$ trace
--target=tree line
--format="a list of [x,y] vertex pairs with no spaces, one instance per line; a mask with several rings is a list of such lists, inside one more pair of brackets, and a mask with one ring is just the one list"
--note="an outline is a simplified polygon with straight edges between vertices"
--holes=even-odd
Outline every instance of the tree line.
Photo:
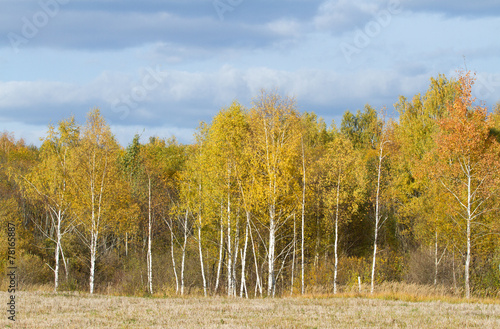
[[[373,292],[379,282],[388,281],[441,285],[460,291],[468,298],[472,295],[496,295],[500,286],[499,192],[500,182],[500,106],[489,109],[472,98],[473,74],[464,71],[454,80],[441,75],[432,79],[427,93],[408,99],[401,96],[394,106],[399,120],[387,119],[384,109],[378,111],[369,105],[355,113],[346,110],[339,126],[329,126],[312,112],[299,113],[294,99],[263,90],[248,109],[236,102],[220,110],[210,123],[200,123],[192,144],[181,145],[175,138],[152,137],[144,143],[137,134],[126,148],[119,145],[98,109],[90,111],[85,124],[81,125],[69,118],[49,127],[40,147],[29,146],[5,131],[0,138],[0,212],[2,222],[17,224],[21,284],[52,284],[55,291],[71,289],[106,292],[112,290],[133,294],[173,291],[180,295],[195,290],[207,295],[220,294],[243,297],[299,294],[318,286],[334,293],[363,282]],[[2,266],[6,268],[6,233],[1,239]]]

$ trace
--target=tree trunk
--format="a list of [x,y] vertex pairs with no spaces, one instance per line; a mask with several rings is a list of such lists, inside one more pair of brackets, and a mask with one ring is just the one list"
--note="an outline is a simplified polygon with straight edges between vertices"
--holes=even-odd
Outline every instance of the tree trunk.
[[338,233],[339,211],[339,207],[340,191],[341,177],[341,173],[339,172],[338,180],[337,182],[336,205],[335,226],[335,232],[334,253],[334,294],[338,293],[337,292],[337,284],[338,262]]
[[148,285],[148,289],[150,294],[153,294],[152,279],[152,224],[151,201],[151,179],[152,178],[148,177],[148,240],[147,261],[147,265]]
[[186,250],[187,238],[188,233],[187,235],[188,227],[187,229],[188,221],[188,210],[186,210],[186,212],[184,222],[184,239],[182,248],[182,252],[181,271],[181,295],[185,294],[184,293],[184,289],[185,285],[184,281],[185,261]]
[[94,293],[95,266],[96,258],[97,246],[97,242],[98,234],[95,232],[91,232],[91,242],[90,251],[91,255],[90,262],[90,275],[89,282],[90,294]]
[[305,160],[304,145],[302,141],[302,158],[303,174],[303,178],[302,201],[302,205],[301,228],[301,294],[304,294],[305,290],[304,275],[305,277],[305,260],[304,256],[305,234],[305,207],[306,185],[306,181]]
[[65,271],[65,280],[68,281],[69,273],[67,266],[67,263],[65,258],[64,253],[62,246],[62,243],[60,243],[59,246],[60,253],[62,258]]
[[169,225],[171,236],[171,254],[173,270],[175,278],[176,284],[176,295],[179,291],[179,281],[177,273],[176,266],[174,251],[174,237],[172,225],[173,225],[171,218],[170,220],[170,225]]
[[466,233],[467,243],[467,248],[465,266],[465,272],[464,276],[465,282],[465,290],[466,298],[469,299],[470,297],[470,278],[469,280],[470,272],[471,248],[471,225],[472,215],[471,210],[472,206],[471,187],[472,182],[471,181],[471,176],[470,167],[467,167],[467,179],[468,177],[467,186],[468,190],[467,199],[467,229]]
[[376,225],[374,237],[374,241],[373,256],[371,274],[371,292],[373,295],[374,289],[375,269],[376,263],[377,244],[377,238],[378,232],[377,223]]
[[373,295],[374,289],[375,271],[376,261],[377,245],[377,241],[379,225],[380,218],[379,211],[380,185],[381,175],[381,171],[383,156],[383,145],[384,141],[381,141],[379,157],[378,158],[378,164],[377,187],[376,191],[375,218],[375,228],[374,239],[373,258],[371,274],[371,292]]
[[206,297],[207,295],[207,286],[205,274],[204,270],[204,266],[202,250],[201,237],[201,221],[202,219],[200,214],[199,218],[198,235],[198,242],[201,271],[203,283],[204,296]]
[[59,281],[59,256],[60,250],[59,252],[60,244],[60,235],[58,231],[57,237],[57,241],[55,251],[55,259],[54,278],[54,292],[57,292]]
[[244,249],[242,250],[241,261],[242,259],[241,270],[241,275],[240,294],[240,298],[243,297],[243,292],[245,291],[246,298],[248,298],[248,295],[246,287],[246,262],[247,248],[248,242],[249,220],[250,214],[248,211],[246,215],[247,219],[245,233],[245,238]]
[[59,283],[59,270],[60,264],[59,257],[61,246],[61,227],[62,217],[61,210],[59,210],[57,216],[56,238],[55,258],[54,277],[54,292],[57,292],[58,287]]
[[268,262],[268,296],[271,296],[274,290],[275,281],[274,272],[274,267],[275,245],[276,224],[275,221],[275,206],[273,203],[270,207],[270,216],[269,239]]
[[207,297],[207,283],[204,269],[204,265],[202,247],[201,228],[202,230],[202,203],[203,197],[202,192],[202,188],[201,179],[200,182],[198,186],[198,190],[200,199],[200,203],[198,211],[198,216],[199,220],[198,225],[198,247],[199,249],[200,267],[202,277],[203,285],[204,296]]
[[258,264],[257,255],[255,248],[255,246],[252,231],[250,226],[250,238],[251,238],[253,254],[254,258],[255,270],[256,276],[255,291],[254,295],[257,296],[257,290],[259,290],[259,291],[261,298],[263,293],[262,288],[262,283],[260,277]]
[[232,256],[231,233],[231,217],[230,198],[230,194],[229,185],[228,188],[227,211],[227,251],[228,255],[227,260],[227,292],[228,296],[231,296],[233,292],[233,288],[232,283],[233,283],[232,276]]
[[236,224],[236,233],[235,237],[234,254],[232,269],[231,277],[232,285],[232,296],[236,297],[237,295],[236,290],[237,292],[236,279],[236,274],[237,262],[239,250],[239,222],[237,219]]

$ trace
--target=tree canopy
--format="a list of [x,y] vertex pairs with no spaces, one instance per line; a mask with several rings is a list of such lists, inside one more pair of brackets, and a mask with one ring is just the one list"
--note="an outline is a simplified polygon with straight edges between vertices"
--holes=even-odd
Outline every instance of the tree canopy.
[[[346,111],[339,126],[327,126],[322,118],[311,112],[300,113],[294,99],[275,92],[262,91],[248,108],[235,101],[219,111],[210,122],[200,124],[192,144],[183,145],[174,138],[154,137],[145,142],[137,134],[126,148],[118,144],[99,109],[91,110],[83,126],[70,117],[49,128],[40,147],[29,146],[6,131],[0,135],[0,212],[2,222],[16,224],[19,243],[21,284],[40,284],[53,282],[55,291],[73,289],[106,292],[111,288],[129,294],[203,291],[204,295],[224,293],[231,296],[271,296],[306,292],[321,285],[327,292],[349,291],[370,285],[372,292],[383,281],[441,285],[450,287],[466,296],[497,294],[500,286],[499,192],[500,180],[500,105],[487,108],[472,97],[474,74],[462,71],[457,78],[449,79],[443,75],[431,79],[428,90],[411,98],[401,96],[394,106],[397,118],[386,119],[386,109],[376,109],[368,104],[354,113]],[[8,241],[2,236],[0,244],[5,245]]]

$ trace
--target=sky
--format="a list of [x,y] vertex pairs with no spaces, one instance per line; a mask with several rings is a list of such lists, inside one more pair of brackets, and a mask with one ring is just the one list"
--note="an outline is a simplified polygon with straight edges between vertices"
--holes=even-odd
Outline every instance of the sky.
[[94,108],[99,108],[121,145],[128,145],[136,133],[144,139],[152,135],[167,138],[173,135],[182,143],[190,143],[201,121],[209,122],[218,111],[236,101],[248,108],[263,89],[294,97],[299,111],[315,112],[329,124],[334,120],[338,125],[346,109],[354,112],[368,104],[378,109],[385,107],[391,112],[400,95],[410,98],[427,90],[431,78],[443,73],[449,78],[457,77],[457,71],[467,69],[477,73],[473,95],[490,108],[500,101],[500,3],[495,0],[358,0],[37,0],[0,0],[0,131],[14,132],[15,138],[22,138],[29,144],[40,145],[40,138],[45,136],[49,126],[72,116],[81,124],[85,123],[87,113]]

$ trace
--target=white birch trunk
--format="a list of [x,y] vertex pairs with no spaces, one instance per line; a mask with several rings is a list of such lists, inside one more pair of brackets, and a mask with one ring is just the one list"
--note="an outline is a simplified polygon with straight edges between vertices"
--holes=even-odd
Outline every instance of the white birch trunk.
[[247,290],[246,281],[245,274],[246,276],[245,270],[243,269],[245,261],[244,260],[246,252],[243,251],[247,248],[240,250],[241,254],[242,262],[242,273],[241,277],[240,294],[240,298],[244,297],[243,296],[243,293],[245,293],[245,296],[247,300],[248,298],[248,294]]
[[245,233],[245,239],[244,248],[242,251],[241,260],[242,258],[241,271],[241,277],[240,294],[240,298],[243,297],[243,292],[245,291],[246,298],[248,298],[248,295],[246,287],[246,260],[248,240],[249,222],[249,212],[247,212],[247,219]]
[[54,292],[57,292],[58,287],[59,283],[59,275],[60,259],[61,245],[62,231],[61,233],[62,216],[63,216],[61,211],[60,209],[57,213],[56,238],[55,258],[54,275]]
[[175,278],[176,284],[176,295],[179,291],[179,281],[177,273],[176,266],[174,251],[174,236],[172,226],[172,221],[170,221],[170,227],[169,225],[171,236],[171,254],[173,270]]
[[186,240],[186,236],[185,239],[183,243],[182,253],[181,268],[181,295],[184,295],[184,289],[185,285],[184,280],[185,260]]
[[205,274],[204,269],[204,265],[202,249],[201,236],[201,223],[202,219],[200,214],[199,217],[198,236],[198,243],[200,262],[201,271],[203,283],[204,296],[206,297],[207,295],[207,286]]
[[[60,243],[59,247],[60,253],[62,258],[65,271],[65,278],[67,282],[69,276],[69,272],[67,267],[67,263],[65,258],[64,253],[62,246],[62,243]],[[62,234],[61,237],[62,239]]]
[[[219,285],[220,281],[220,277],[222,265],[223,250],[224,238],[224,228],[222,215],[221,213],[221,217],[220,226],[221,224],[220,230],[220,234],[219,253],[219,257],[218,261],[217,272],[215,288],[215,292],[217,292]],[[222,208],[221,211],[222,213]]]
[[471,227],[472,213],[471,209],[472,207],[471,184],[472,184],[471,179],[471,172],[469,164],[467,167],[467,180],[468,178],[467,185],[468,190],[467,193],[467,220],[466,218],[467,224],[466,236],[467,242],[467,248],[465,264],[465,272],[464,276],[465,282],[465,288],[466,298],[469,299],[470,297],[470,271],[471,249]]
[[188,210],[186,210],[186,212],[184,222],[184,239],[182,248],[182,252],[181,271],[181,295],[185,294],[184,293],[184,289],[185,285],[184,281],[185,263],[186,248],[187,240],[187,234]]
[[153,294],[152,279],[152,224],[151,201],[151,179],[152,178],[148,177],[148,240],[147,263],[148,286],[149,294]]
[[375,270],[376,262],[377,244],[377,240],[378,230],[376,226],[375,230],[374,239],[375,237],[374,243],[373,256],[371,274],[371,292],[373,295],[374,290],[374,286]]
[[94,292],[95,270],[96,255],[97,245],[97,240],[98,236],[97,233],[93,232],[91,234],[91,242],[90,251],[91,255],[90,262],[90,275],[89,282],[90,294],[93,294]]
[[373,294],[374,290],[375,270],[376,264],[377,242],[378,233],[380,217],[379,212],[379,205],[380,189],[381,171],[383,156],[383,149],[384,141],[382,140],[380,145],[380,149],[378,159],[378,169],[377,182],[375,212],[375,225],[374,240],[373,257],[371,275],[371,293]]
[[237,296],[236,275],[237,262],[239,251],[239,224],[237,219],[236,224],[236,230],[234,250],[233,254],[234,254],[232,269],[231,279],[232,283],[232,291],[231,295],[235,297]]
[[91,180],[91,204],[92,208],[91,219],[92,222],[90,252],[91,253],[90,262],[89,286],[90,294],[93,294],[94,290],[95,268],[96,257],[97,245],[98,232],[96,222],[97,222],[95,214],[95,204],[93,180]]
[[338,180],[337,182],[336,201],[336,205],[335,226],[335,232],[334,253],[334,294],[338,293],[337,292],[337,284],[338,262],[338,233],[339,211],[339,207],[340,191],[341,177],[341,173],[339,172]]
[[232,276],[232,256],[231,233],[231,218],[230,213],[231,215],[230,200],[230,194],[229,185],[228,188],[227,211],[227,250],[228,254],[227,261],[227,292],[228,296],[231,296],[233,292],[233,288],[232,283],[233,283]]
[[305,160],[304,145],[302,141],[302,158],[303,174],[303,178],[302,201],[302,206],[301,229],[301,294],[305,294],[305,259],[304,255],[305,235],[305,207],[306,185],[306,181]]
[[202,245],[201,231],[202,227],[202,200],[203,198],[202,193],[202,189],[201,178],[200,181],[198,188],[199,195],[200,199],[199,201],[200,203],[198,211],[198,247],[199,249],[200,267],[202,277],[203,285],[204,296],[207,297],[207,283],[204,268],[203,254]]
[[250,238],[251,238],[253,254],[254,258],[255,269],[256,277],[255,290],[254,294],[256,298],[257,294],[257,291],[259,291],[261,298],[263,293],[262,287],[262,283],[260,277],[257,257],[252,231],[250,226]]
[[54,292],[57,292],[59,281],[59,258],[61,239],[61,235],[59,230],[59,226],[58,224],[57,236],[56,240],[57,239],[55,251],[55,259],[54,278]]
[[91,254],[90,279],[89,280],[90,290],[90,294],[93,294],[94,290],[95,274],[95,264],[97,256],[97,247],[99,231],[100,227],[102,200],[104,192],[105,179],[107,172],[107,158],[106,158],[102,174],[99,191],[97,203],[97,215],[95,212],[96,201],[95,186],[96,180],[95,175],[95,171],[96,155],[94,152],[93,156],[92,169],[92,174],[90,179],[91,201],[92,210],[91,213],[91,244],[90,248]]
[[270,212],[269,235],[269,239],[268,262],[268,296],[271,296],[274,290],[275,281],[274,272],[274,268],[275,246],[275,237],[276,231],[275,214],[274,203],[270,207]]

